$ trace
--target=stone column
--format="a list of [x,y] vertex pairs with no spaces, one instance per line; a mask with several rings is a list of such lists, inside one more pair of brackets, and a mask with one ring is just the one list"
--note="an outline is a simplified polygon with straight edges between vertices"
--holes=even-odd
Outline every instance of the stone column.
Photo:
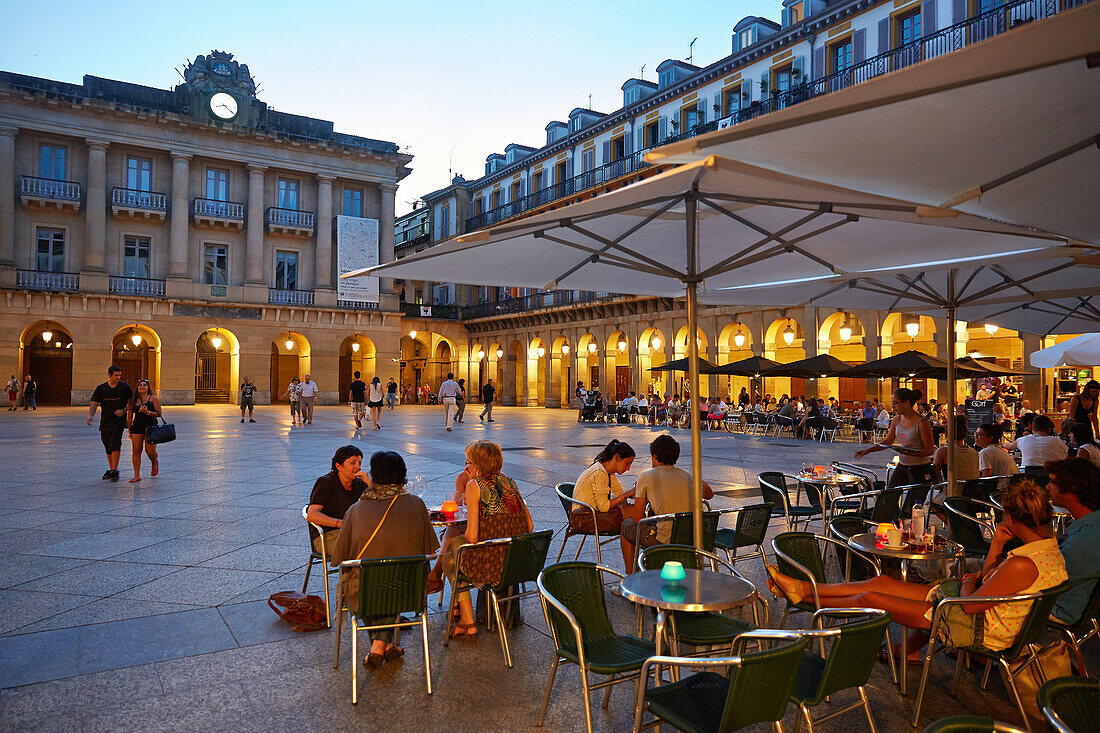
[[546,408],[560,408],[560,386],[555,383],[553,365],[556,360],[553,348],[553,336],[549,331],[540,334],[545,352],[543,360],[544,397],[542,406]]
[[190,154],[172,153],[172,172],[170,222],[170,241],[169,246],[170,258],[169,279],[190,280],[188,257],[189,231],[189,168]]
[[[379,242],[379,259],[381,265],[395,260],[394,243],[395,198],[397,185],[381,185],[380,190]],[[394,285],[393,278],[379,278],[380,307],[384,310],[397,310],[398,306],[397,298],[394,292]],[[425,302],[430,302],[430,298],[425,298]]]
[[246,272],[245,285],[263,286],[267,283],[264,277],[264,216],[264,179],[266,167],[258,165],[248,165],[249,176],[246,251]]
[[[1043,387],[1043,369],[1038,372],[1026,374],[1023,379],[1023,386],[1019,396],[1019,400],[1028,399],[1031,403],[1031,409],[1045,411],[1046,407],[1043,403],[1044,392]],[[1027,361],[1028,356],[1043,347],[1041,336],[1021,332],[1019,336],[1023,344],[1024,368],[1031,368]]]
[[88,140],[88,181],[86,203],[86,237],[82,270],[95,273],[104,273],[106,227],[106,154],[108,143],[96,140]]
[[[0,127],[0,270],[14,269],[14,202],[15,198],[14,183],[15,178],[14,163],[14,140],[17,132],[16,128]],[[11,278],[14,285],[14,273]]]
[[318,176],[317,210],[315,220],[315,261],[314,290],[319,291],[328,291],[333,289],[332,276],[332,190],[333,178],[328,176]]

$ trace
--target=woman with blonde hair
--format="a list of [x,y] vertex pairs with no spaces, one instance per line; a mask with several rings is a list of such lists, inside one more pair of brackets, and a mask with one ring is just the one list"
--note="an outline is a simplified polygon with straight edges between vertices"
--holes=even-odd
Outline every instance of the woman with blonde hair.
[[[461,545],[512,536],[532,531],[533,523],[530,513],[519,492],[515,481],[502,473],[503,457],[500,446],[489,441],[474,441],[465,448],[466,463],[465,472],[470,478],[466,485],[464,498],[467,509],[467,524],[465,533],[451,539],[447,544],[443,561],[444,572],[454,585],[456,575],[455,556]],[[475,585],[481,587],[496,584],[500,579],[506,547],[501,546],[463,551],[461,572]],[[476,639],[477,629],[469,592],[465,591],[452,598],[451,611],[459,619],[452,632],[452,638]]]
[[151,460],[151,476],[156,477],[159,472],[159,460],[156,445],[146,441],[146,429],[157,424],[157,418],[161,416],[161,405],[159,400],[152,392],[148,379],[138,379],[135,385],[135,395],[127,407],[127,420],[133,448],[132,459],[134,475],[129,482],[134,483],[141,481],[141,458],[143,450]]

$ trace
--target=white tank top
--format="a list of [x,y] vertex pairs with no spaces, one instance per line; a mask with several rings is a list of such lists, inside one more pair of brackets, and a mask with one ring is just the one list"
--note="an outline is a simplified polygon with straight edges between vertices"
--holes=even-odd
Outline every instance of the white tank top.
[[[911,428],[905,429],[901,423],[902,417],[898,416],[895,426],[895,441],[898,445],[915,450],[924,450],[925,447],[920,437],[920,424],[927,421],[926,418],[920,418]],[[915,466],[928,464],[932,459],[928,456],[912,456],[904,454],[899,454],[899,461],[900,465]]]

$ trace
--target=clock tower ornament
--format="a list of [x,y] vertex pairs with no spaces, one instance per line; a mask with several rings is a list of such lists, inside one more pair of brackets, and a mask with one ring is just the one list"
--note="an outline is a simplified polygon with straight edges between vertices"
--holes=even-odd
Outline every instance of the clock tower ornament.
[[183,74],[185,83],[176,87],[177,94],[183,94],[187,100],[187,108],[190,115],[199,119],[227,122],[252,127],[257,126],[261,111],[266,107],[256,99],[256,86],[247,66],[234,60],[231,53],[215,50],[208,55],[199,55],[185,67]]

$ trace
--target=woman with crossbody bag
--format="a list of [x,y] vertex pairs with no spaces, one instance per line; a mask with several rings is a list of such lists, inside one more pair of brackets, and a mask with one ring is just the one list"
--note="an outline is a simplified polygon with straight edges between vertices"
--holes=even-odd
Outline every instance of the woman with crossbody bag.
[[[398,557],[435,554],[439,546],[423,500],[406,492],[407,475],[405,463],[398,453],[391,451],[378,451],[371,456],[368,485],[356,503],[349,508],[344,516],[341,529],[332,552],[331,562],[334,567],[347,560]],[[366,667],[375,668],[404,654],[391,628],[370,632],[372,643],[369,655],[363,660]],[[355,569],[340,574],[339,592],[347,606],[356,616],[359,608],[359,571]],[[398,622],[395,617],[369,617],[361,619],[369,625]]]

